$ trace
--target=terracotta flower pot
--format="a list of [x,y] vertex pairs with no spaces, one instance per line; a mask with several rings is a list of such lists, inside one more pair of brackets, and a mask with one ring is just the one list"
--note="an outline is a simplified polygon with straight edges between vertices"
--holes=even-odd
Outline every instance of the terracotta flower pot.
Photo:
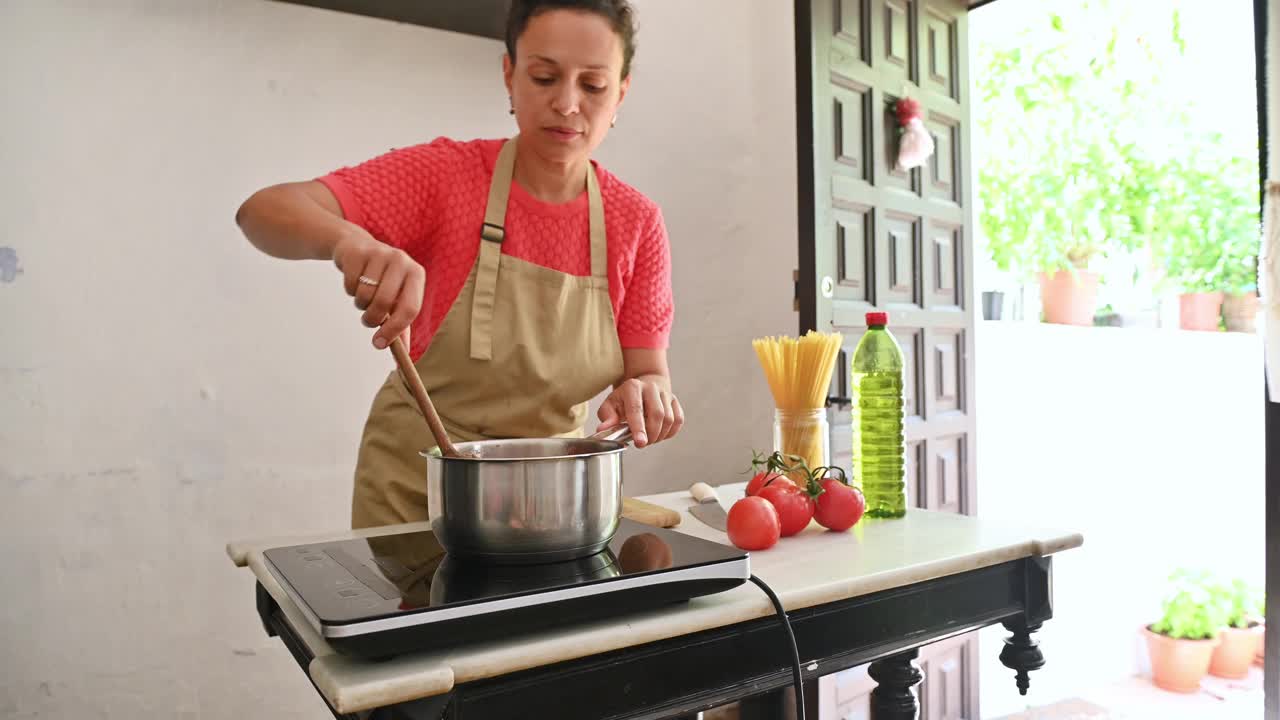
[[1224,297],[1222,312],[1227,331],[1235,332],[1254,333],[1256,329],[1256,318],[1259,307],[1259,299],[1256,291],[1242,294],[1229,294]]
[[1142,630],[1148,645],[1154,684],[1158,687],[1174,692],[1193,693],[1199,690],[1201,680],[1207,674],[1214,650],[1220,643],[1220,638],[1200,640],[1177,639],[1153,632],[1147,627]]
[[1051,275],[1041,272],[1039,278],[1045,323],[1088,326],[1093,325],[1098,291],[1099,274],[1083,270],[1069,271],[1058,270]]
[[1179,296],[1180,310],[1180,327],[1185,330],[1202,331],[1218,331],[1223,297],[1223,292],[1214,292],[1210,293],[1188,293]]
[[1248,675],[1249,668],[1257,653],[1262,639],[1263,626],[1255,623],[1252,627],[1244,628],[1229,627],[1223,630],[1220,636],[1220,642],[1213,652],[1209,669],[1209,673],[1215,676],[1230,679],[1242,679]]

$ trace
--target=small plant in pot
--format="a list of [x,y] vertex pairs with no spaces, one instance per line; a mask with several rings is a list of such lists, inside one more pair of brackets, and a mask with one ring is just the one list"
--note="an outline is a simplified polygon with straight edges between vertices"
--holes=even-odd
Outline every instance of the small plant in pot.
[[1256,333],[1256,320],[1260,307],[1257,289],[1257,259],[1258,245],[1255,234],[1242,234],[1231,240],[1225,250],[1226,260],[1224,267],[1224,298],[1222,312],[1225,329],[1230,332]]
[[1237,318],[1242,314],[1251,319],[1257,304],[1250,308],[1249,296],[1257,300],[1253,257],[1258,246],[1258,228],[1256,214],[1256,166],[1238,157],[1225,162],[1210,156],[1217,148],[1209,146],[1184,158],[1176,158],[1162,165],[1149,221],[1154,252],[1161,263],[1166,282],[1179,290],[1180,327],[1186,330],[1219,331],[1225,298],[1229,298],[1232,326],[1243,323]]
[[1224,293],[1223,318],[1226,331],[1255,333],[1256,317],[1259,310],[1257,256],[1260,249],[1261,230],[1257,213],[1257,183],[1258,171],[1256,158],[1250,155],[1246,157],[1234,157],[1222,167],[1224,181],[1222,194],[1220,223],[1225,231],[1220,235],[1224,246],[1223,285]]
[[1212,591],[1222,603],[1230,608],[1226,621],[1227,625],[1221,632],[1220,643],[1214,650],[1209,670],[1211,675],[1232,679],[1240,679],[1246,677],[1263,641],[1263,626],[1259,619],[1261,606],[1258,593],[1242,580],[1236,579],[1228,583],[1221,583]]
[[1160,619],[1143,629],[1149,652],[1154,685],[1163,689],[1183,693],[1197,692],[1201,681],[1208,671],[1214,650],[1220,643],[1220,633],[1229,614],[1229,608],[1220,594],[1212,593],[1212,585],[1206,574],[1179,570],[1170,576],[1171,588],[1163,603],[1163,613]]
[[1163,271],[1165,282],[1178,292],[1180,328],[1184,330],[1218,331],[1223,300],[1223,281],[1226,259],[1214,216],[1218,215],[1214,198],[1216,179],[1191,159],[1174,158],[1161,167],[1158,180],[1158,192],[1152,205],[1154,254]]

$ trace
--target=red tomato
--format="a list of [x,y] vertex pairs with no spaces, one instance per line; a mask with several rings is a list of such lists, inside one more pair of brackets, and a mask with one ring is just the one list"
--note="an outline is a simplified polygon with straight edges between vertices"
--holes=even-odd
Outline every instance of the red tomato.
[[757,496],[765,499],[775,507],[780,519],[781,537],[792,536],[807,527],[814,516],[816,505],[813,498],[790,482],[782,483],[775,481],[761,490]]
[[775,472],[762,471],[756,474],[748,483],[746,487],[745,494],[748,496],[758,495],[762,487],[784,484],[795,487],[795,483],[790,478]]
[[865,499],[861,491],[833,478],[825,478],[820,481],[823,491],[817,498],[814,519],[823,526],[831,530],[838,531],[847,530],[859,521],[865,511]]
[[744,497],[733,504],[727,515],[727,533],[730,540],[737,547],[749,551],[769,549],[779,540],[781,528],[779,516],[773,505],[760,497]]

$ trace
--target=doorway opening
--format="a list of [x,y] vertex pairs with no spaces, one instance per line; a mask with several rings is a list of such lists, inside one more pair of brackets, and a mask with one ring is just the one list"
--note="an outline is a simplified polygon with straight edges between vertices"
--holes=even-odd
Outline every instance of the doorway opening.
[[[977,363],[979,516],[1009,518],[1034,505],[1036,518],[1084,533],[1086,545],[1056,562],[1055,617],[1040,634],[1055,671],[1037,679],[1032,706],[1058,705],[1066,712],[1206,720],[1262,715],[1262,670],[1254,665],[1241,680],[1206,676],[1197,691],[1179,695],[1155,687],[1145,627],[1165,617],[1229,604],[1232,587],[1243,587],[1251,618],[1261,619],[1265,577],[1264,428],[1257,288],[1259,155],[1252,3],[1246,0],[1205,3],[1171,0],[1131,3],[1074,0],[1070,2],[1002,2],[974,12],[970,20],[975,205],[974,302],[983,312],[974,329],[982,360]],[[1001,634],[982,633],[981,705],[983,718],[1024,717],[1029,703],[1008,685],[993,652]]]

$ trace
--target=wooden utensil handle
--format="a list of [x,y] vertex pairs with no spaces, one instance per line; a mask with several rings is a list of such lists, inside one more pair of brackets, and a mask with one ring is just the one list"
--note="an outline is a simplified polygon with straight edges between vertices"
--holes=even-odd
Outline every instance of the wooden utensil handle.
[[633,498],[623,498],[623,517],[644,524],[662,528],[669,528],[678,526],[681,521],[680,513],[668,508],[660,506]]
[[443,455],[450,457],[458,457],[459,453],[450,440],[441,420],[436,412],[418,373],[411,359],[402,337],[396,337],[392,342],[390,348],[402,375],[409,387]]

